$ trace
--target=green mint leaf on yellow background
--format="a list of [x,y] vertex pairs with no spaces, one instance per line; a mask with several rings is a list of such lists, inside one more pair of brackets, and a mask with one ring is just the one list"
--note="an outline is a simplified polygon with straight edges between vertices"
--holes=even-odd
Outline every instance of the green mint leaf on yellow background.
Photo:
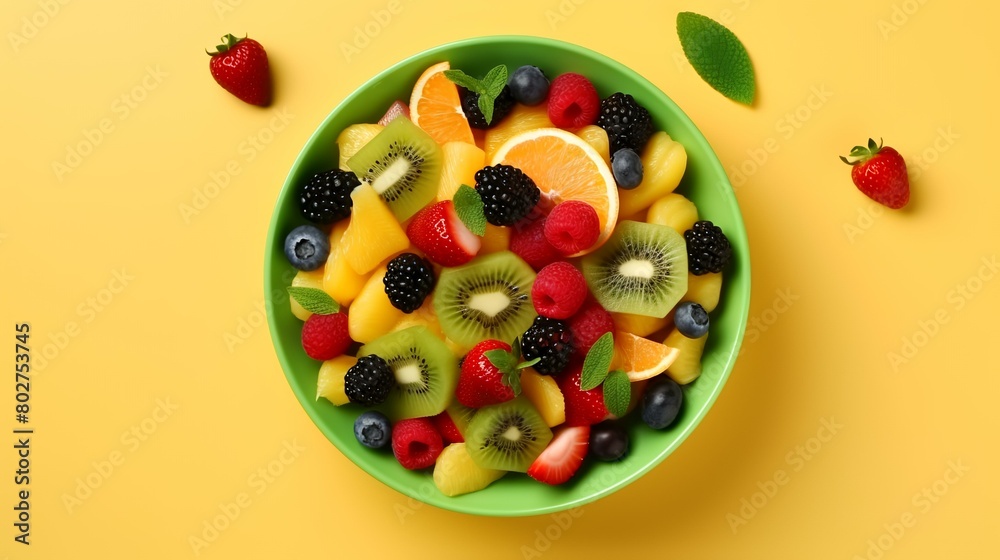
[[615,370],[608,375],[604,382],[603,395],[605,406],[610,414],[620,417],[625,416],[631,397],[631,384],[626,373],[620,370]]
[[456,192],[453,198],[453,202],[456,213],[465,226],[474,234],[481,237],[485,235],[486,226],[487,222],[484,213],[484,206],[481,198],[479,194],[473,187],[462,184]]
[[290,286],[287,290],[290,296],[301,306],[309,312],[320,315],[327,315],[339,312],[339,305],[332,297],[322,290],[314,288]]
[[727,97],[738,102],[749,105],[753,102],[755,91],[755,82],[752,64],[743,44],[730,30],[710,18],[691,12],[680,12],[677,17],[677,31],[685,55],[696,71],[709,85]]
[[608,374],[614,353],[614,345],[612,332],[608,332],[601,336],[594,344],[588,352],[585,358],[581,378],[581,390],[590,390],[600,385]]

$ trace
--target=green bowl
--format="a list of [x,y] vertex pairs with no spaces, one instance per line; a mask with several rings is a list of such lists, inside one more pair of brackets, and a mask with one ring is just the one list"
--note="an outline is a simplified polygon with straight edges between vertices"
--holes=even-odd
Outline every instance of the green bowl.
[[[433,48],[394,65],[365,83],[332,111],[307,142],[292,167],[277,200],[267,237],[264,277],[270,331],[279,361],[298,400],[317,426],[342,453],[367,473],[403,494],[444,509],[489,516],[519,516],[543,514],[573,508],[611,494],[651,470],[680,445],[703,418],[720,393],[735,362],[747,322],[750,292],[748,243],[738,204],[726,174],[711,147],[690,119],[660,89],[624,65],[573,44],[535,37],[498,36],[464,40]],[[430,472],[410,472],[399,465],[390,452],[364,449],[353,436],[353,421],[362,410],[354,405],[336,407],[324,399],[316,400],[316,385],[319,363],[306,356],[300,344],[301,321],[292,316],[285,291],[295,273],[283,255],[283,239],[290,230],[304,222],[295,203],[296,188],[315,173],[337,167],[336,137],[347,125],[376,121],[395,99],[408,100],[414,83],[428,66],[445,60],[471,74],[480,75],[501,62],[512,69],[528,63],[541,67],[550,78],[565,72],[578,72],[590,78],[603,97],[619,90],[631,94],[651,112],[656,129],[665,131],[687,148],[688,166],[678,191],[695,201],[702,218],[711,220],[723,229],[732,243],[734,259],[726,273],[720,307],[712,313],[712,328],[703,359],[703,374],[685,389],[685,404],[674,426],[659,432],[646,427],[634,412],[626,421],[632,438],[628,456],[618,463],[587,463],[569,483],[554,488],[514,472],[481,491],[455,497],[446,497],[435,489]]]

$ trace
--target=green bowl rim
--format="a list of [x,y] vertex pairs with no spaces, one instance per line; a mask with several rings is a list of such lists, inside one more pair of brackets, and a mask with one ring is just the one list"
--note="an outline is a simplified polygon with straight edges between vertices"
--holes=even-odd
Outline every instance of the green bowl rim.
[[[440,52],[481,44],[510,42],[529,43],[541,48],[551,48],[572,51],[577,55],[617,67],[623,73],[628,75],[660,102],[672,108],[685,125],[697,132],[693,139],[704,153],[710,154],[707,163],[723,180],[734,205],[739,206],[728,177],[714,150],[696,125],[676,103],[653,83],[626,65],[596,51],[566,41],[527,35],[494,35],[462,39],[436,46],[407,57],[367,80],[335,106],[310,136],[293,163],[278,195],[269,225],[265,248],[264,281],[265,294],[271,294],[275,288],[271,281],[272,247],[277,229],[282,196],[290,187],[295,170],[299,168],[321,133],[335,117],[340,107],[347,105],[362,95],[368,88],[410,64],[415,59],[431,57]],[[674,440],[648,462],[627,475],[616,479],[615,482],[581,498],[548,506],[485,512],[479,509],[466,507],[461,501],[431,500],[395,480],[378,478],[350,455],[339,449],[332,435],[311,410],[303,406],[313,423],[342,454],[369,475],[404,495],[436,507],[461,513],[500,517],[516,517],[548,514],[585,505],[613,493],[641,477],[658,465],[688,438],[714,404],[725,385],[739,355],[749,316],[751,284],[749,245],[742,213],[738,211],[733,214],[738,230],[727,232],[727,236],[739,235],[742,247],[740,258],[745,264],[743,295],[739,298],[742,306],[740,313],[741,318],[731,353],[727,358],[715,386],[700,409],[696,410],[688,426],[677,434]],[[268,312],[267,317],[270,336],[283,373],[301,405],[313,397],[295,385],[284,365],[291,360],[279,342],[273,312]]]

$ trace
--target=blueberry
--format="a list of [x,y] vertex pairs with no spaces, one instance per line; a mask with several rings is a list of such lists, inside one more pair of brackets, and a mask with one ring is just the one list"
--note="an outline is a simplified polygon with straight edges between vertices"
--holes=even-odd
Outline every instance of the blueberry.
[[600,460],[605,461],[616,461],[622,458],[627,453],[629,445],[629,436],[623,427],[616,423],[610,422],[603,422],[591,427],[590,442],[590,453]]
[[391,438],[391,425],[387,417],[381,413],[374,411],[367,411],[358,416],[354,424],[354,432],[357,439],[363,446],[375,449],[382,448],[390,442]]
[[527,65],[520,67],[513,72],[508,80],[508,85],[515,100],[525,105],[532,106],[542,103],[547,98],[550,82],[538,67]]
[[292,266],[300,270],[307,271],[315,270],[324,265],[329,255],[330,249],[328,236],[315,226],[303,225],[292,230],[285,239],[284,252]]
[[622,148],[615,152],[611,159],[613,175],[618,186],[624,189],[632,189],[638,187],[642,181],[643,177],[643,165],[641,159],[637,153],[630,148]]
[[689,338],[699,338],[708,333],[710,320],[708,312],[700,304],[692,302],[682,302],[677,307],[675,312],[674,321],[677,330],[683,335]]
[[646,387],[641,400],[641,415],[644,422],[653,429],[664,429],[672,424],[680,411],[683,401],[683,392],[680,386],[672,379],[664,375],[660,375]]

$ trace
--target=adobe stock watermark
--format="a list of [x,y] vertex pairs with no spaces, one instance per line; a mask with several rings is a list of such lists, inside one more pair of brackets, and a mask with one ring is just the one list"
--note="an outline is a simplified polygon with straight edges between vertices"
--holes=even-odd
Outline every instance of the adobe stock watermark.
[[94,322],[99,314],[106,310],[123,291],[135,280],[135,276],[128,273],[125,267],[111,271],[111,277],[105,285],[79,303],[74,310],[81,321],[73,320],[67,321],[62,328],[48,334],[48,340],[42,344],[35,357],[34,371],[41,372],[65,350],[73,340],[81,335],[85,326]]
[[18,53],[22,47],[26,45],[54,20],[61,12],[63,7],[69,4],[71,0],[39,0],[35,3],[40,7],[29,16],[22,17],[18,30],[9,32],[7,36],[10,45],[14,53]]
[[[730,7],[726,7],[720,10],[714,19],[718,22],[726,26],[733,26],[737,20],[739,13],[745,12],[751,5],[751,0],[730,0]],[[673,52],[672,58],[679,72],[684,72],[688,70],[693,70],[687,58],[682,50]]]
[[97,490],[103,486],[114,473],[119,472],[129,457],[140,449],[179,408],[169,397],[155,399],[155,405],[150,414],[124,431],[119,437],[120,447],[112,450],[102,459],[91,462],[92,470],[75,480],[76,485],[72,491],[63,493],[61,499],[68,514],[72,515],[75,511],[94,495]]
[[794,474],[799,472],[811,461],[819,455],[822,451],[844,427],[832,417],[820,419],[818,428],[815,435],[796,445],[785,454],[784,461],[786,466],[775,470],[771,475],[757,482],[756,488],[751,494],[740,498],[738,511],[726,513],[726,520],[733,534],[737,533],[739,528],[747,524],[776,497],[779,491],[790,483]]
[[728,173],[734,192],[741,187],[764,166],[770,161],[771,157],[780,151],[783,142],[790,141],[804,125],[825,107],[834,94],[824,84],[817,86],[812,86],[809,93],[801,104],[786,113],[774,123],[774,129],[777,134],[766,139],[758,146],[746,150],[748,157],[736,166],[731,168]]
[[227,500],[217,504],[218,513],[214,513],[203,521],[198,533],[188,535],[188,542],[195,556],[199,556],[203,551],[216,542],[225,531],[241,516],[244,511],[253,505],[254,496],[261,496],[280,477],[285,473],[287,468],[297,460],[306,448],[298,444],[296,439],[283,441],[281,450],[268,463],[252,472],[246,479],[247,489],[237,493],[231,501]]
[[[906,159],[907,175],[912,186],[927,170],[940,160],[941,156],[950,150],[961,136],[953,131],[951,125],[946,128],[939,127],[934,138],[928,146],[917,155]],[[857,215],[853,222],[844,222],[841,227],[850,244],[854,244],[858,238],[870,230],[876,224],[876,219],[883,215],[885,211],[885,206],[869,200],[864,207],[857,208]]]
[[917,525],[921,516],[927,516],[942,500],[971,470],[961,459],[947,461],[947,467],[942,476],[913,494],[910,502],[911,506],[903,511],[889,522],[883,524],[881,533],[867,541],[864,555],[856,554],[852,556],[852,560],[879,560]]
[[559,0],[557,4],[546,10],[544,14],[552,30],[554,30],[560,25],[564,23],[571,17],[576,14],[578,8],[587,3],[588,0]]
[[81,130],[81,139],[65,146],[65,157],[51,161],[51,168],[57,179],[62,182],[65,175],[69,174],[79,168],[88,157],[111,135],[118,130],[118,124],[127,120],[140,105],[148,98],[150,93],[158,88],[169,75],[157,66],[147,66],[145,75],[136,82],[134,86],[114,99],[110,104],[110,111],[113,116],[105,116],[98,120],[93,127],[86,127]]
[[359,55],[371,45],[372,41],[382,33],[396,17],[404,10],[401,0],[390,0],[383,9],[374,10],[370,12],[370,18],[364,23],[353,28],[354,34],[351,42],[341,41],[339,46],[345,60],[348,64],[352,63],[352,58]]
[[235,11],[239,7],[243,5],[244,0],[213,0],[212,7],[218,16],[220,21],[223,21],[227,15]]
[[906,365],[941,332],[942,328],[950,322],[955,314],[965,308],[984,288],[996,275],[1000,268],[996,254],[987,257],[983,257],[976,272],[963,281],[956,284],[945,295],[945,305],[938,308],[929,316],[917,321],[917,328],[907,335],[901,336],[899,350],[890,351],[886,355],[893,372],[897,373],[902,366]]
[[274,140],[277,134],[285,130],[294,117],[286,108],[272,109],[272,116],[267,125],[262,127],[239,143],[236,149],[238,157],[231,158],[218,170],[209,172],[209,181],[200,186],[192,189],[192,195],[189,201],[179,203],[178,210],[182,222],[186,225],[190,225],[193,218],[200,214],[212,204],[231,183],[233,179],[243,173],[245,166],[254,161]]
[[[266,325],[268,312],[273,312],[273,306],[278,303],[290,301],[286,287],[274,289],[268,298],[255,301],[250,312],[246,316],[241,316],[237,322],[235,329],[223,333],[222,337],[228,351],[232,354],[240,346],[250,339],[259,328]],[[280,283],[283,286],[289,286],[296,273],[293,268],[285,272]]]
[[893,34],[898,32],[903,27],[909,23],[911,19],[929,0],[904,0],[904,1],[893,4],[891,12],[888,18],[882,18],[877,21],[876,26],[884,41],[888,41]]

